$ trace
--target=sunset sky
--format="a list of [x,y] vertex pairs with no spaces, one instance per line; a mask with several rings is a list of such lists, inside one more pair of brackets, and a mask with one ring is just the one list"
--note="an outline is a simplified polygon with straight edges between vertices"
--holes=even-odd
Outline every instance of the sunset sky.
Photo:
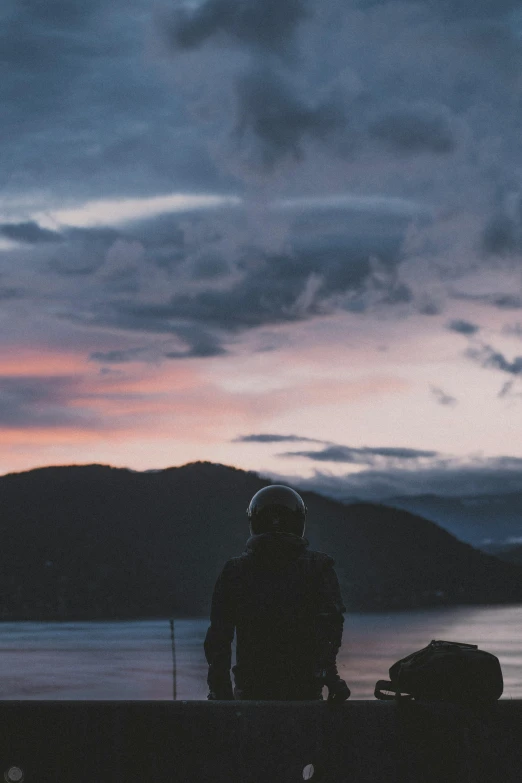
[[146,471],[207,459],[323,488],[374,488],[375,495],[412,490],[454,493],[456,487],[522,489],[522,12],[515,0],[320,0],[218,0],[160,3],[129,0],[4,0],[0,9],[1,92],[0,303],[0,474],[47,465],[97,462]]

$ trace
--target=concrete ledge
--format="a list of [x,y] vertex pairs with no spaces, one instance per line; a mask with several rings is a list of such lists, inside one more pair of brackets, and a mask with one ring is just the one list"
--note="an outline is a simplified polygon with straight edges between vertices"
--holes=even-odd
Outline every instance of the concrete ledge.
[[0,778],[15,783],[184,783],[279,783],[298,783],[306,778],[314,783],[498,783],[519,783],[522,779],[522,701],[502,701],[485,711],[440,704],[350,701],[334,709],[325,703],[303,702],[214,702],[4,701],[0,703]]

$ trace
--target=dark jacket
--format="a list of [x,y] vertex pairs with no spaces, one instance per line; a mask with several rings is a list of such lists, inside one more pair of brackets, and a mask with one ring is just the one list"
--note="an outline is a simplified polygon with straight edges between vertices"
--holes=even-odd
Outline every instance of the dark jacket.
[[278,532],[254,535],[247,541],[246,552],[227,561],[216,583],[212,600],[210,623],[204,645],[209,670],[208,683],[211,690],[226,698],[230,688],[231,645],[236,630],[236,664],[233,670],[237,690],[251,698],[290,698],[292,693],[312,694],[309,698],[320,698],[321,689],[329,677],[337,676],[335,661],[342,637],[344,607],[332,557],[309,549],[307,540],[291,534]]

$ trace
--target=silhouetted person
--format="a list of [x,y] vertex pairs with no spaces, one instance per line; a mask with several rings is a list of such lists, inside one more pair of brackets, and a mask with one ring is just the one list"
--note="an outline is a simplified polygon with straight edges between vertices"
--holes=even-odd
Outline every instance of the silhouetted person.
[[[322,699],[323,684],[329,688],[328,701],[345,701],[351,692],[337,672],[336,655],[341,645],[344,607],[332,557],[309,549],[304,534],[306,507],[298,492],[281,485],[271,485],[254,494],[247,511],[251,534],[244,553],[227,561],[216,583],[212,599],[210,623],[204,645],[208,665],[209,699],[260,699],[295,700]],[[231,647],[235,630],[236,634],[236,664],[233,668],[235,688],[231,684]]]

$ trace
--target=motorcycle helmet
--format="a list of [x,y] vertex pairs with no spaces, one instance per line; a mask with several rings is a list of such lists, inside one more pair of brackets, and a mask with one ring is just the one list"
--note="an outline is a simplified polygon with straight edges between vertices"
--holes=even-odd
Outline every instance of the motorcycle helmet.
[[300,495],[289,487],[282,485],[270,485],[258,491],[251,500],[247,510],[247,515],[250,522],[250,531],[252,535],[269,532],[286,532],[302,537],[305,529],[306,506]]

